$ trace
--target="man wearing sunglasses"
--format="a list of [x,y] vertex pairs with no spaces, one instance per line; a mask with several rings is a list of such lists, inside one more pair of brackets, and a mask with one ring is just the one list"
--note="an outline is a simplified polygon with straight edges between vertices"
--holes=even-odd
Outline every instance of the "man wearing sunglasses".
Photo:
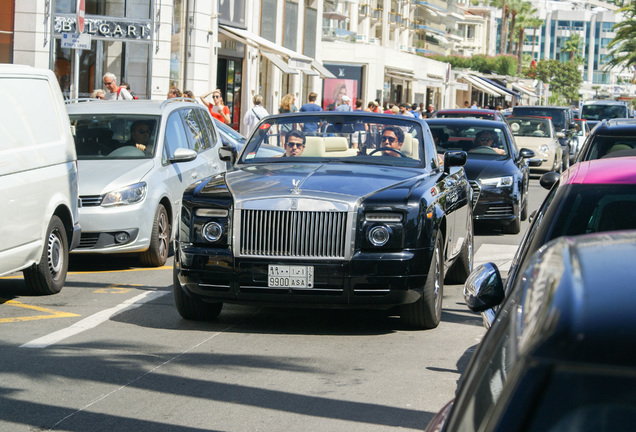
[[107,89],[108,93],[106,93],[105,98],[108,100],[133,100],[133,97],[127,89],[122,86],[117,85],[116,77],[113,73],[107,72],[103,77],[103,86]]
[[140,120],[132,123],[130,128],[131,134],[131,138],[127,141],[125,145],[130,146],[134,146],[148,155],[152,154],[152,147],[150,144],[150,138],[152,131],[152,122]]
[[285,152],[286,150],[284,157],[296,157],[301,156],[305,148],[305,134],[298,130],[293,130],[286,134]]
[[404,138],[404,133],[401,128],[394,126],[388,126],[383,129],[382,133],[380,145],[382,149],[387,149],[382,151],[383,155],[388,156],[401,157],[401,148],[403,144]]
[[503,155],[507,153],[505,151],[499,144],[497,135],[493,132],[489,131],[482,131],[476,134],[473,148],[468,151],[473,151],[478,149],[481,147],[490,147],[495,153]]

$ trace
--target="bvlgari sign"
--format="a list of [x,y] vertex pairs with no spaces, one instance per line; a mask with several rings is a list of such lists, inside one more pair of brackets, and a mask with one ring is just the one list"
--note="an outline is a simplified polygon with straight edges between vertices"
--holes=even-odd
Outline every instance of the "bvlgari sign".
[[[146,41],[151,41],[151,21],[101,18],[90,18],[86,17],[84,21],[84,29],[83,33],[88,34],[98,39],[116,39]],[[54,31],[56,35],[71,33],[76,33],[76,16],[55,16]]]

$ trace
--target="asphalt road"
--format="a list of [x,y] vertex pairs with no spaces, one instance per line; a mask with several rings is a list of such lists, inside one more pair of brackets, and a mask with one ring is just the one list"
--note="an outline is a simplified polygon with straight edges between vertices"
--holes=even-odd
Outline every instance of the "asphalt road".
[[[138,268],[136,259],[74,256],[66,285],[60,294],[43,297],[26,296],[21,275],[0,279],[0,375],[0,431],[30,431],[51,430],[74,431],[322,431],[406,431],[423,429],[435,413],[453,396],[459,378],[484,332],[480,317],[466,309],[459,285],[445,286],[442,322],[436,330],[414,331],[404,329],[397,318],[371,312],[332,311],[225,306],[218,321],[210,323],[190,322],[180,318],[173,303],[171,262],[159,269]],[[522,236],[505,235],[486,227],[476,228],[476,262],[494,261],[506,269]],[[546,193],[532,180],[530,210],[536,210]]]

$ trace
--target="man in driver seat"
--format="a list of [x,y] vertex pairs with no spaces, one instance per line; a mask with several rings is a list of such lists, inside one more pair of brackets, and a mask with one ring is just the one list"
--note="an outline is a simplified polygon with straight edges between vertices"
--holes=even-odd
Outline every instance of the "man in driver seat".
[[401,128],[394,126],[388,126],[384,128],[381,136],[381,140],[380,144],[382,149],[382,154],[386,156],[402,157],[401,150],[404,140],[404,133]]
[[152,122],[141,120],[139,120],[132,123],[130,128],[131,134],[131,138],[124,144],[127,146],[134,146],[140,150],[147,154],[152,154],[152,147],[150,144],[150,138],[152,131]]
[[505,155],[505,150],[499,146],[498,139],[497,135],[493,132],[489,131],[482,131],[477,133],[475,139],[473,148],[468,151],[472,152],[484,147],[488,147],[494,152],[498,154]]

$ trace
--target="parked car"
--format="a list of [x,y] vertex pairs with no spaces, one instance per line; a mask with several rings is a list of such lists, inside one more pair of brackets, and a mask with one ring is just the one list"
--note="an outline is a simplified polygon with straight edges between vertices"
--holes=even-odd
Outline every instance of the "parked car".
[[561,172],[563,165],[563,151],[558,140],[558,134],[563,134],[556,132],[550,118],[538,117],[510,117],[508,120],[512,133],[518,146],[530,149],[535,152],[535,157],[530,160],[530,173],[538,172],[542,173],[552,171]]
[[586,120],[582,119],[575,118],[574,121],[575,125],[574,132],[573,136],[571,140],[570,155],[577,159],[580,152],[587,138],[591,134],[590,128]]
[[[277,115],[263,119],[235,162],[233,171],[202,180],[185,190],[175,250],[174,292],[177,310],[185,319],[215,319],[221,311],[223,303],[236,303],[308,307],[397,309],[406,325],[415,328],[434,328],[440,323],[445,273],[451,281],[462,283],[472,267],[473,247],[472,217],[469,202],[470,188],[462,167],[467,157],[464,152],[449,152],[440,166],[428,126],[420,119],[367,113],[318,112],[310,114]],[[262,152],[262,146],[279,146],[285,149],[283,156],[273,156],[270,151]],[[306,135],[301,131],[306,123],[322,125],[314,135]]]
[[581,110],[581,118],[587,120],[592,129],[600,122],[604,120],[633,117],[630,112],[629,105],[626,101],[604,100],[593,100],[583,102]]
[[69,251],[79,243],[80,231],[78,208],[78,177],[76,157],[72,134],[61,91],[54,73],[48,70],[10,64],[0,66],[0,128],[2,135],[0,146],[0,218],[0,277],[18,271],[23,272],[27,289],[33,294],[54,294],[62,289],[67,275]]
[[225,170],[225,164],[219,160],[218,150],[222,145],[217,129],[204,106],[185,101],[169,99],[163,102],[149,101],[98,101],[66,104],[74,130],[79,169],[79,187],[81,203],[80,220],[83,227],[80,245],[73,253],[95,254],[138,253],[144,266],[162,266],[167,259],[183,192],[192,182]]
[[500,121],[505,121],[505,117],[500,111],[488,109],[473,109],[465,108],[463,109],[446,109],[438,110],[433,117],[436,118],[471,118],[491,120]]
[[[479,345],[462,377],[454,402],[437,415],[427,427],[426,432],[480,431],[485,432],[610,432],[618,430],[636,430],[636,367],[632,358],[636,353],[636,308],[631,301],[636,273],[633,263],[636,258],[636,232],[593,234],[576,237],[564,237],[551,241],[529,258],[496,320]],[[468,282],[481,292],[500,290],[501,279],[471,278]]]
[[[247,139],[237,131],[225,124],[215,119],[214,118],[214,123],[217,127],[224,146],[231,146],[238,152],[240,152],[247,141]],[[277,156],[281,156],[286,152],[282,147],[262,145],[260,151],[264,153],[269,151],[272,157]]]
[[[521,221],[527,219],[529,172],[528,159],[535,157],[535,153],[528,149],[518,149],[507,123],[474,119],[426,119],[434,136],[441,137],[437,144],[437,150],[441,153],[448,151],[466,151],[468,156],[465,168],[472,190],[473,217],[477,221],[493,222],[501,225],[505,233],[515,234],[520,232]],[[484,135],[495,138],[495,142],[483,142]]]
[[601,121],[593,130],[579,153],[577,161],[584,161],[606,157],[632,156],[636,156],[636,119],[613,119]]
[[[636,191],[636,156],[623,158],[603,159],[577,163],[559,177],[557,173],[546,173],[541,179],[541,185],[550,191],[539,209],[532,217],[531,225],[522,240],[508,272],[504,292],[508,294],[520,276],[520,270],[530,255],[549,241],[558,237],[628,229],[636,229]],[[474,312],[482,312],[485,326],[489,327],[494,320],[497,313],[498,301],[478,299],[473,293],[465,293],[465,301]],[[495,264],[490,265],[498,272]],[[481,277],[488,277],[486,273]]]
[[561,133],[564,135],[558,139],[563,149],[563,168],[566,169],[570,164],[574,162],[574,157],[570,155],[570,150],[572,137],[575,127],[573,111],[571,107],[561,106],[514,106],[512,116],[527,116],[550,117],[557,133]]

